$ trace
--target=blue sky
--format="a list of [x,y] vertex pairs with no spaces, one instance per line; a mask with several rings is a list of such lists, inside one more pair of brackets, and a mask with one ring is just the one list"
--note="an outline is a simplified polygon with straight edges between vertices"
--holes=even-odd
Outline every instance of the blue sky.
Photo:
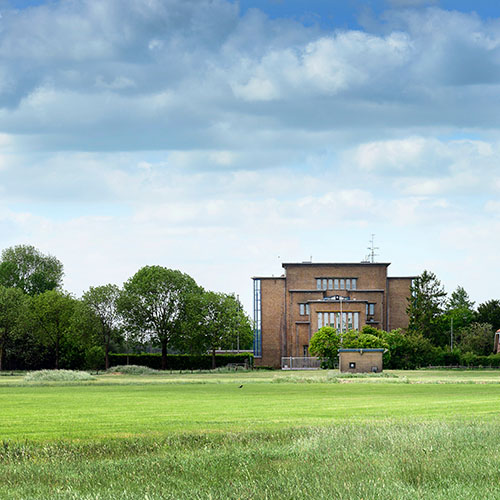
[[380,260],[392,262],[391,275],[414,275],[430,268],[450,290],[463,285],[476,302],[499,297],[500,199],[500,8],[493,2],[402,0],[345,1],[115,0],[18,1],[2,0],[0,8],[0,248],[27,242],[62,259],[66,272],[65,288],[78,295],[90,286],[111,282],[120,284],[143,265],[158,264],[186,271],[206,288],[239,294],[250,311],[252,275],[281,274],[281,261],[360,261],[365,257],[370,236],[374,232]]

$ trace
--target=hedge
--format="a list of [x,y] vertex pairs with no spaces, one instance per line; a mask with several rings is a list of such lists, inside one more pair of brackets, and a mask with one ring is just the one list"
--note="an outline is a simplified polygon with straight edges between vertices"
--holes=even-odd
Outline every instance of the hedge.
[[[167,370],[200,370],[198,369],[208,370],[212,368],[212,356],[208,354],[204,355],[170,354],[167,357]],[[155,354],[143,353],[141,354],[109,354],[109,360],[110,366],[117,366],[129,364],[133,365],[146,366],[160,371],[162,359],[161,354]],[[216,367],[223,367],[229,364],[238,363],[247,363],[251,368],[253,365],[253,354],[245,353],[237,354],[216,354]]]

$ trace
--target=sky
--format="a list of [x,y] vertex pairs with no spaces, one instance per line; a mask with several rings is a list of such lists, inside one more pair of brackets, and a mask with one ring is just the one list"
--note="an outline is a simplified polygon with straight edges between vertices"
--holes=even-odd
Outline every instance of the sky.
[[144,265],[159,265],[187,272],[204,288],[239,295],[248,313],[252,307],[252,276],[280,276],[283,262],[359,262],[367,256],[370,237],[374,234],[378,262],[391,262],[390,276],[414,276],[426,269],[434,272],[449,292],[462,285],[477,304],[500,296],[500,6],[491,1],[403,0],[0,0],[0,249],[27,243],[62,260],[65,270],[64,288],[78,296],[89,287],[113,282],[120,285]]

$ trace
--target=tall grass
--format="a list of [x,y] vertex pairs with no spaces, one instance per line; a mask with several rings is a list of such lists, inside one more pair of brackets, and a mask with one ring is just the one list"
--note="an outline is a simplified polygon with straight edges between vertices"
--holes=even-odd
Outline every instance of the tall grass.
[[64,370],[42,370],[38,371],[28,372],[24,377],[24,382],[74,382],[95,380],[95,378],[87,372],[82,371]]
[[156,370],[149,367],[136,365],[122,365],[118,366],[115,366],[108,369],[107,373],[115,374],[134,375],[153,375],[157,374],[160,375],[163,373],[157,370]]
[[467,423],[438,423],[403,424],[387,422],[382,425],[360,424],[344,424],[323,428],[306,428],[281,431],[202,434],[184,434],[153,439],[149,437],[88,442],[0,443],[0,498],[47,499],[274,499],[408,499],[500,499],[500,484],[499,423],[472,421]]

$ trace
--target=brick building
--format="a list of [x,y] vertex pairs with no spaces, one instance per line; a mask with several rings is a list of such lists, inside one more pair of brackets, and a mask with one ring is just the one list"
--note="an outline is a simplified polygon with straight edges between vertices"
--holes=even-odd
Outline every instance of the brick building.
[[255,323],[254,342],[255,361],[257,365],[281,367],[281,358],[287,356],[308,356],[308,347],[311,336],[321,327],[327,325],[335,327],[339,330],[360,329],[366,324],[385,330],[408,327],[408,319],[406,311],[412,277],[387,277],[388,263],[303,263],[282,263],[285,273],[280,277],[253,277],[254,289],[254,319]]

